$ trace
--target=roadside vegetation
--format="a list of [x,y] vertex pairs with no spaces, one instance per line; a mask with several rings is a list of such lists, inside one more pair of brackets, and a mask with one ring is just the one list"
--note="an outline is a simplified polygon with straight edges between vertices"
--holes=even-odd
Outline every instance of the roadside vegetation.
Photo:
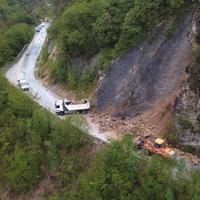
[[21,24],[14,25],[10,27],[7,31],[1,34],[0,35],[0,68],[8,62],[14,59],[19,53],[25,45],[26,44],[30,41],[32,37],[34,32],[32,27],[28,26],[30,25],[19,23]]
[[41,179],[43,177],[49,173],[53,173],[57,174],[58,181],[61,184],[69,184],[75,176],[79,174],[84,166],[87,159],[87,155],[83,157],[84,148],[89,148],[91,141],[87,134],[85,133],[79,128],[71,123],[70,119],[66,120],[60,120],[53,116],[45,110],[41,108],[28,97],[21,92],[9,85],[1,75],[0,77],[0,158],[0,186],[2,191],[7,185],[14,191],[18,193],[24,192],[34,187]]
[[53,199],[66,200],[64,199],[77,200],[86,200],[90,199],[97,200],[101,199],[108,200],[120,200],[124,199],[129,200],[150,200],[148,199],[156,200],[160,199],[165,200],[182,200],[199,199],[199,189],[200,183],[199,179],[200,175],[199,171],[193,171],[189,176],[183,177],[183,168],[184,164],[179,163],[178,165],[173,161],[165,160],[160,157],[156,156],[149,160],[145,155],[137,153],[132,141],[131,137],[127,136],[120,142],[114,142],[106,147],[102,150],[96,153],[92,161],[90,169],[79,177],[77,183],[76,187],[72,187],[70,191],[66,190],[61,194],[53,196]]
[[32,25],[40,21],[38,20],[42,17],[48,16],[46,15],[49,14],[50,7],[47,7],[47,2],[51,2],[51,0],[50,1],[38,0],[0,0],[0,33],[3,32],[9,28],[9,27],[18,23],[25,23],[31,25]]
[[189,82],[191,90],[196,93],[196,94],[200,96],[200,45],[199,45],[195,47],[194,48],[193,50],[192,63],[190,67],[190,71]]
[[16,1],[8,0],[0,0],[0,68],[8,62],[13,60],[19,53],[22,49],[31,39],[34,33],[33,29],[36,24],[40,22],[40,18],[46,16],[47,12],[52,9],[45,6],[48,1],[28,0],[14,0]]

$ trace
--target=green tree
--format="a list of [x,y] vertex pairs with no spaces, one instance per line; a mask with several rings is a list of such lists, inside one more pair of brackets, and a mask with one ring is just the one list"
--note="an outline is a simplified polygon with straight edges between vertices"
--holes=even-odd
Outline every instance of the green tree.
[[42,156],[42,152],[39,150],[33,149],[25,150],[27,151],[20,149],[16,149],[15,153],[11,156],[8,159],[7,178],[11,185],[17,192],[21,192],[25,191],[33,186],[33,185],[37,183],[40,177],[41,169]]

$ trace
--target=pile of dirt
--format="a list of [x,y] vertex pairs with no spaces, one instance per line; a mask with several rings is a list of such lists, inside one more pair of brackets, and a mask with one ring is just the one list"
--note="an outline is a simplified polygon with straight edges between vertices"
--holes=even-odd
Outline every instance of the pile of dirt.
[[115,133],[115,135],[119,138],[120,138],[125,134],[131,134],[135,136],[146,137],[153,137],[151,138],[161,137],[162,133],[169,121],[170,121],[173,114],[175,104],[176,94],[174,94],[163,101],[155,103],[154,107],[147,112],[146,112],[141,115],[134,117],[114,117],[108,113],[93,113],[89,115],[92,119],[94,123],[99,124],[100,130],[102,132],[110,132]]

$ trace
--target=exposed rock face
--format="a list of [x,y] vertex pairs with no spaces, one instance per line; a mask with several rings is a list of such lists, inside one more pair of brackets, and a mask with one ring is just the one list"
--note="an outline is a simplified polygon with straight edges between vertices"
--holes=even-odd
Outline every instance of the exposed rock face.
[[198,8],[195,14],[193,19],[193,23],[191,35],[192,40],[194,44],[200,44],[200,8]]
[[[177,100],[176,111],[176,124],[178,132],[178,143],[183,146],[185,146],[191,150],[196,151],[197,154],[200,155],[200,99],[199,95],[190,90],[189,83],[187,81],[182,85],[181,89],[180,94]],[[193,47],[195,48],[200,45],[200,9],[197,9],[197,10],[194,16],[192,26],[192,31],[190,35],[190,40],[192,44]],[[184,116],[184,121],[179,120],[180,116],[182,119]]]
[[185,69],[188,64],[188,55],[191,50],[191,45],[188,40],[188,36],[192,28],[192,15],[188,15],[183,21],[181,25],[175,30],[171,37],[167,36],[165,27],[165,23],[159,25],[153,34],[141,45],[137,48],[133,49],[130,53],[115,61],[110,69],[106,74],[99,87],[96,94],[96,106],[101,110],[110,106],[117,108],[116,110],[117,114],[124,116],[135,116],[144,112],[151,108],[152,105],[157,101],[161,101],[178,89],[181,83],[181,79],[185,73]]
[[[186,83],[182,86],[181,90],[180,95],[178,98],[176,109],[176,123],[178,134],[178,141],[181,145],[188,146],[195,148],[196,150],[200,150],[200,117],[200,99],[198,95],[191,91],[187,83]],[[184,117],[184,121],[179,119]],[[186,126],[188,127],[186,129],[185,125]],[[186,124],[191,124],[189,125]]]

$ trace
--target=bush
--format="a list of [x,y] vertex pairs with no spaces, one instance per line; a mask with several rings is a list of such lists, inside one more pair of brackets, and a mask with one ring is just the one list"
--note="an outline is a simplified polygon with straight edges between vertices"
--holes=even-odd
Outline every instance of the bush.
[[179,115],[177,118],[178,123],[181,127],[183,129],[193,129],[193,125],[190,121],[187,116],[183,115]]
[[14,188],[16,192],[22,192],[27,190],[31,188],[37,183],[40,178],[41,172],[41,166],[44,160],[42,155],[43,153],[42,151],[38,149],[24,150],[20,149],[16,149],[13,155],[9,156],[8,161],[7,175],[8,181],[13,188]]
[[[5,79],[0,75],[0,103],[1,107],[0,118],[0,153],[1,157],[0,162],[0,168],[1,172],[0,185],[8,184],[14,191],[19,193],[24,192],[35,186],[39,182],[43,175],[50,171],[60,173],[60,168],[57,167],[62,165],[64,172],[68,170],[69,174],[75,174],[79,173],[78,169],[80,164],[77,160],[81,160],[79,157],[79,151],[87,146],[90,142],[89,137],[79,128],[72,123],[70,119],[63,121],[54,117],[45,110],[36,105],[32,100],[21,92],[8,85]],[[73,160],[73,167],[71,171],[67,168],[71,160]],[[76,163],[73,159],[74,154],[77,156]],[[71,181],[72,175],[69,176],[69,181]],[[69,161],[64,159],[68,157]]]
[[196,94],[200,95],[200,48],[199,46],[197,47],[193,50],[193,54],[192,63],[190,68],[189,83],[191,90],[195,92]]
[[173,121],[170,121],[167,126],[164,133],[164,137],[165,137],[168,143],[174,146],[176,146],[178,142],[178,138],[177,131],[175,124]]
[[[131,138],[125,138],[120,142],[114,142],[97,155],[88,173],[80,177],[79,186],[80,189],[77,196],[73,195],[74,199],[95,199],[93,200],[102,199],[119,200],[123,199],[130,200],[150,200],[148,199],[156,200],[160,199],[164,200],[175,199],[179,200],[190,199],[190,196],[197,197],[198,195],[198,187],[200,183],[198,179],[193,177],[189,178],[189,185],[188,180],[179,175],[182,174],[182,167],[175,162],[171,162],[158,156],[154,156],[150,159],[137,155],[134,148]],[[193,185],[196,188],[194,193],[190,190]]]

